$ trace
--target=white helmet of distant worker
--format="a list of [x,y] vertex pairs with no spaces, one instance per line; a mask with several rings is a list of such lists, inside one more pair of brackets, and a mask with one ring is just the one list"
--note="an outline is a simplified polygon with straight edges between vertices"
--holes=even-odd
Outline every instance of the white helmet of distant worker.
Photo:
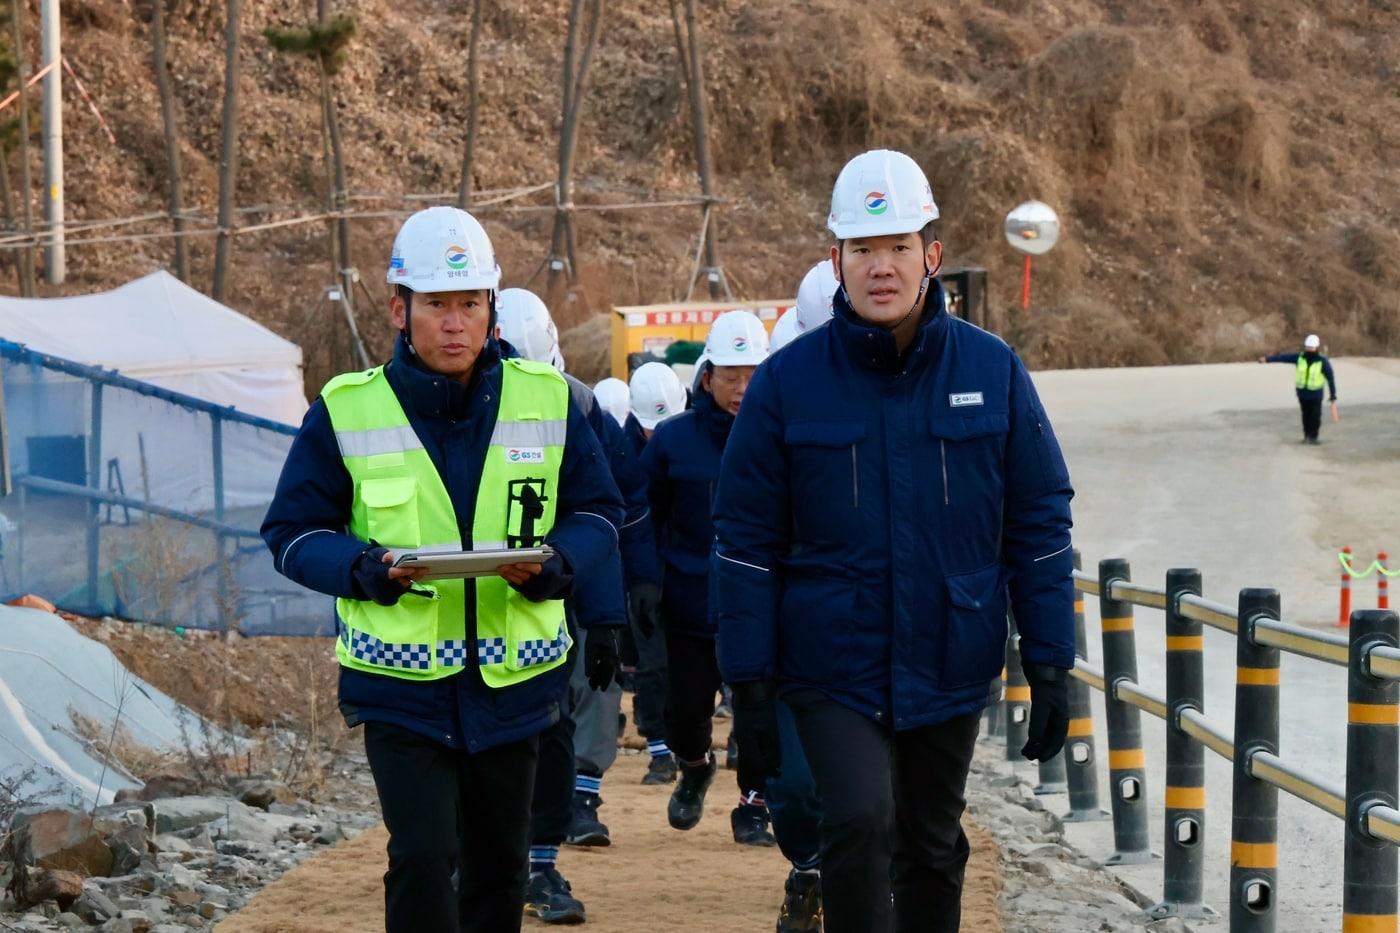
[[770,338],[770,349],[773,354],[802,334],[796,308],[792,308],[785,312],[774,325]]
[[715,366],[755,366],[764,361],[769,354],[769,337],[764,325],[754,313],[744,310],[734,310],[723,313],[715,319],[707,335],[701,359]]
[[1318,335],[1314,334],[1308,334],[1304,341],[1304,348],[1308,350],[1316,350],[1320,348],[1320,339]]
[[558,341],[558,331],[544,302],[532,292],[517,287],[501,290],[497,302],[499,336],[509,342],[524,359],[551,364],[563,372],[565,363]]
[[842,169],[835,183],[827,227],[837,240],[915,233],[940,216],[926,175],[916,162],[906,154],[890,150],[871,150],[854,157]]
[[805,275],[799,287],[794,311],[799,332],[805,333],[822,325],[833,316],[833,298],[840,285],[830,260],[824,259],[813,266]]
[[489,237],[482,225],[469,213],[459,208],[447,206],[435,206],[416,212],[404,221],[395,238],[386,277],[387,284],[403,286],[416,293],[483,290],[494,292],[499,288],[501,272]]
[[592,389],[599,405],[620,425],[625,425],[631,402],[631,393],[627,383],[614,377],[607,377],[596,384]]
[[652,430],[663,420],[685,410],[687,396],[679,377],[669,366],[660,362],[647,362],[633,372],[630,382],[630,409],[644,430]]

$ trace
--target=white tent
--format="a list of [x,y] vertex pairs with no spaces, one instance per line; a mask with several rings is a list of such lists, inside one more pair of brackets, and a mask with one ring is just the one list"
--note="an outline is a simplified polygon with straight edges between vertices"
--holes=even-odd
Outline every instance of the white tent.
[[165,271],[158,271],[107,292],[80,296],[43,299],[0,297],[0,337],[67,360],[119,371],[122,375],[275,421],[298,425],[307,407],[303,389],[301,348],[248,318],[189,287]]

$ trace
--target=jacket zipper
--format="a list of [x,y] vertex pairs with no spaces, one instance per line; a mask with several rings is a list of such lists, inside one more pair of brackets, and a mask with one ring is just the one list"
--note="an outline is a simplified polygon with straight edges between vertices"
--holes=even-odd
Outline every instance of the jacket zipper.
[[940,438],[940,455],[944,493],[944,504],[946,508],[950,503],[946,451],[946,440]]
[[859,509],[858,481],[858,467],[857,448],[854,443],[851,448],[852,460],[852,478],[853,508]]

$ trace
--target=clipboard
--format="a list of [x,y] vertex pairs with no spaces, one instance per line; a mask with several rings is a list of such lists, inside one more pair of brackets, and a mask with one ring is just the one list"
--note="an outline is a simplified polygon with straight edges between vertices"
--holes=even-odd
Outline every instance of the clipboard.
[[554,550],[547,546],[534,548],[496,549],[453,552],[408,552],[400,555],[392,566],[408,568],[425,568],[429,571],[422,579],[427,581],[443,579],[466,579],[497,575],[497,568],[503,565],[519,563],[544,563],[554,555]]

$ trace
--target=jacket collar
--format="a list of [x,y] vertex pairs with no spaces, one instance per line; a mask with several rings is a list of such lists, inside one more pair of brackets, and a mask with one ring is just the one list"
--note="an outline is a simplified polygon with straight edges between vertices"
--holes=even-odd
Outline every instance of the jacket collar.
[[466,417],[472,400],[478,395],[487,374],[498,368],[501,358],[500,351],[495,339],[489,339],[478,357],[469,386],[465,386],[458,381],[426,369],[419,358],[410,350],[401,332],[396,341],[392,359],[386,368],[386,373],[402,404],[423,419],[437,419],[460,420]]
[[705,429],[722,447],[726,443],[735,420],[734,416],[718,407],[710,393],[702,388],[697,387],[692,397],[691,406],[698,421]]
[[909,368],[934,356],[941,350],[948,326],[944,292],[939,279],[933,278],[926,294],[922,320],[907,354],[907,360],[902,360],[892,333],[886,329],[869,324],[857,315],[848,302],[844,287],[838,287],[833,299],[833,319],[830,326],[839,345],[854,359],[867,368],[879,371],[896,372]]

